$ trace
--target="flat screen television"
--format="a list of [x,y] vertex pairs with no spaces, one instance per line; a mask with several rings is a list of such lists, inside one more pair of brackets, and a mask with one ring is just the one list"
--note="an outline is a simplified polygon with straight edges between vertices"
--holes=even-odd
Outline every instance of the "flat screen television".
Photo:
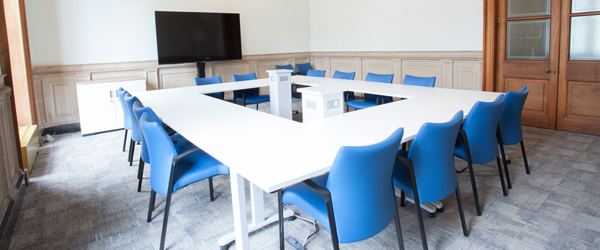
[[209,61],[242,59],[241,39],[240,30],[240,19],[239,14],[223,13],[172,12],[160,11],[155,11],[155,17],[158,57],[158,64],[171,64]]

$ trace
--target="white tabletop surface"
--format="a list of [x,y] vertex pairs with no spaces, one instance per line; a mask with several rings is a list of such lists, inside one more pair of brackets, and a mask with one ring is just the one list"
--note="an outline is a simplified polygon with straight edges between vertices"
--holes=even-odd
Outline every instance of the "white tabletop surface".
[[492,101],[501,93],[407,86],[402,85],[299,76],[293,76],[291,81],[299,84],[313,86],[327,86],[341,88],[346,90],[406,98],[408,99],[305,123],[300,123],[206,96],[200,93],[208,93],[258,87],[268,86],[268,79],[263,79],[240,82],[152,91],[135,94],[145,106],[151,107],[163,121],[187,139],[265,191],[272,192],[328,171],[340,147],[347,146],[374,144],[386,138],[398,128],[405,127],[404,142],[413,139],[421,125],[427,122],[447,122],[457,111],[462,110],[467,114],[472,106],[478,101]]

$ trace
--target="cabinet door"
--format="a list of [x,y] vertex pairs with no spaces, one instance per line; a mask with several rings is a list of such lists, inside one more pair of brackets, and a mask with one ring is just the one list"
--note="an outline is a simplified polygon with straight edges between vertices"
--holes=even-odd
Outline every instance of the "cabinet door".
[[[115,82],[113,86],[114,92],[121,87],[127,91],[135,95],[136,92],[146,91],[146,79],[141,79],[137,80],[125,81]],[[124,118],[123,114],[123,110],[118,96],[115,96],[114,100],[115,106],[116,121],[119,127],[123,129]]]
[[95,84],[83,84],[77,85],[77,91],[80,119],[81,131],[83,135],[87,134],[117,129],[123,125],[122,122],[117,124],[115,108],[115,98],[115,93],[113,90],[113,83],[99,83]]

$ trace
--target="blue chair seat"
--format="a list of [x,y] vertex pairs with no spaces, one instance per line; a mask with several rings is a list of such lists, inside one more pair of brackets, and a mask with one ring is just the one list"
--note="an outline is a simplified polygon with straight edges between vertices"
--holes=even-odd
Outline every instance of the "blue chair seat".
[[[384,96],[382,100],[378,95],[376,95],[365,93],[365,98],[362,100],[351,100],[347,102],[347,112],[349,107],[351,107],[358,110],[375,106],[381,103],[385,103],[393,101],[390,97],[386,97]],[[371,82],[376,82],[383,83],[392,84],[393,80],[394,74],[381,75],[381,74],[368,73],[364,81]]]
[[[246,104],[256,104],[265,102],[270,101],[270,96],[264,95],[259,95],[257,96],[247,97],[246,100]],[[237,103],[238,102],[243,102],[243,97],[240,97],[236,98]]]
[[[414,197],[411,178],[410,177],[410,173],[408,167],[403,164],[403,163],[399,161],[395,161],[394,170],[393,174],[394,186],[399,188],[412,197]],[[399,150],[396,156],[400,156],[408,159],[408,152],[405,150]]]
[[375,102],[372,102],[368,100],[364,99],[359,99],[361,100],[349,100],[347,105],[355,109],[363,109],[372,107],[377,106]]
[[175,192],[179,189],[187,185],[212,176],[219,175],[229,175],[229,168],[202,150],[198,151],[186,156],[180,160],[177,164],[174,176],[174,181],[173,192]]
[[[282,197],[283,204],[294,204],[300,208],[310,216],[320,222],[325,229],[330,232],[330,228],[325,200],[305,184],[304,183],[300,183],[288,188],[287,188]],[[322,187],[326,187],[326,185],[329,173],[316,177],[310,179],[316,183],[316,184]]]

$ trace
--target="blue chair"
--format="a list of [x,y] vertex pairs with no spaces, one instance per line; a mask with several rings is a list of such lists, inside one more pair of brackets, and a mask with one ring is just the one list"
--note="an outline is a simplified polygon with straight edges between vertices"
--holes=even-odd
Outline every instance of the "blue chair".
[[395,186],[402,190],[401,197],[401,206],[404,206],[405,192],[414,199],[416,211],[419,223],[422,243],[424,249],[428,249],[426,238],[421,212],[420,204],[433,202],[441,200],[449,196],[454,192],[457,198],[463,231],[464,236],[468,236],[467,226],[466,225],[453,157],[453,153],[454,147],[463,116],[463,111],[458,111],[450,121],[443,123],[425,123],[419,130],[408,152],[404,150],[398,151],[397,158],[394,168],[393,179]]
[[[524,86],[519,92],[508,91],[505,95],[505,102],[500,115],[498,137],[501,151],[504,155],[504,145],[514,145],[520,142],[525,168],[528,175],[530,171],[523,141],[523,137],[521,124],[521,120],[523,108],[528,95],[528,87]],[[508,189],[512,188],[508,169],[506,166],[505,171]]]
[[285,69],[292,70],[291,74],[293,75],[295,74],[294,71],[293,66],[292,68],[291,64],[286,64],[288,65],[278,65],[274,66],[277,67],[275,68],[279,70],[280,69]]
[[[258,110],[258,104],[261,103],[270,101],[270,96],[266,95],[259,95],[259,88],[253,88],[249,89],[234,91],[234,98],[235,102],[242,102],[244,107],[247,104],[256,104],[256,110]],[[232,74],[233,81],[236,82],[250,80],[256,80],[257,78],[255,72],[239,75]]]
[[403,82],[403,85],[419,86],[426,87],[435,87],[436,77],[419,77],[408,75],[406,75]]
[[150,174],[151,195],[150,198],[147,222],[151,222],[153,212],[155,204],[156,193],[167,195],[165,207],[160,249],[164,249],[165,238],[172,193],[192,183],[217,175],[229,175],[229,168],[205,152],[198,148],[191,149],[183,153],[178,153],[171,139],[164,130],[160,121],[155,120],[148,112],[144,112],[140,118],[140,127],[147,143],[150,159],[152,163]]
[[[220,75],[218,75],[216,76],[204,78],[194,78],[196,87],[197,86],[213,84],[218,84],[222,83],[222,80]],[[206,95],[219,99],[224,100],[224,92],[219,92],[217,93],[212,93],[206,94]]]
[[[355,76],[355,72],[347,72],[335,71],[332,77],[334,79],[354,80]],[[346,103],[349,100],[354,100],[354,92],[350,91],[346,91],[344,97]]]
[[298,75],[307,75],[308,70],[312,68],[310,64],[311,63],[305,63],[303,64],[296,64],[296,70]]
[[[504,177],[500,161],[500,156],[498,148],[497,132],[498,122],[504,101],[504,95],[502,94],[496,98],[494,102],[478,102],[474,104],[464,121],[455,144],[454,155],[466,161],[467,161],[470,175],[473,192],[477,213],[477,215],[481,215],[481,210],[478,197],[472,164],[485,164],[495,159],[497,162],[504,197],[508,195],[505,184]],[[501,158],[505,159],[504,154]]]
[[331,233],[333,246],[334,249],[339,249],[339,243],[347,243],[359,241],[372,237],[387,227],[393,218],[395,221],[398,240],[400,249],[403,249],[403,244],[392,182],[392,175],[395,156],[400,144],[404,130],[400,127],[386,139],[376,144],[365,146],[346,146],[340,148],[334,161],[329,173],[310,179],[283,190],[278,190],[280,233],[280,246],[283,250],[283,204],[294,204],[319,222],[327,230]]
[[[380,99],[378,95],[374,95],[365,93],[365,99],[359,100],[349,100],[347,104],[347,112],[349,107],[356,109],[362,109],[372,107],[377,105],[380,103],[379,99]],[[394,74],[382,75],[380,74],[368,73],[365,81],[374,82],[387,83],[391,84],[393,80]],[[382,103],[391,102],[391,98],[388,97],[384,97]]]
[[308,70],[306,74],[306,76],[315,77],[321,77],[321,78],[325,76],[326,71],[325,70],[321,71],[309,69]]
[[[140,158],[138,166],[138,192],[141,192],[142,182],[145,163],[150,164],[150,159],[148,151],[147,144],[142,131],[140,129],[141,141],[141,149]],[[144,107],[142,103],[134,96],[133,110],[136,120],[136,125],[139,126],[139,121],[143,113],[148,113],[155,121],[160,121],[160,119],[149,107]],[[182,153],[188,150],[196,148],[195,146],[184,138],[184,137],[178,134],[170,135],[170,137],[178,153]],[[210,195],[211,201],[214,201],[213,187],[212,182],[212,177],[209,177],[209,185]]]
[[127,141],[127,137],[128,133],[131,129],[131,118],[129,117],[129,113],[124,100],[125,92],[126,92],[121,86],[116,92],[121,104],[123,112],[124,117],[123,122],[124,120],[124,126],[125,132],[123,146],[123,152],[125,152]]
[[133,163],[133,161],[134,153],[136,144],[141,142],[141,137],[140,133],[139,126],[133,126],[138,123],[135,119],[135,116],[133,112],[133,103],[135,99],[136,98],[129,93],[130,92],[125,91],[124,98],[124,102],[127,109],[128,116],[130,120],[131,128],[131,136],[129,150],[129,156],[128,160],[130,164],[131,167]]

